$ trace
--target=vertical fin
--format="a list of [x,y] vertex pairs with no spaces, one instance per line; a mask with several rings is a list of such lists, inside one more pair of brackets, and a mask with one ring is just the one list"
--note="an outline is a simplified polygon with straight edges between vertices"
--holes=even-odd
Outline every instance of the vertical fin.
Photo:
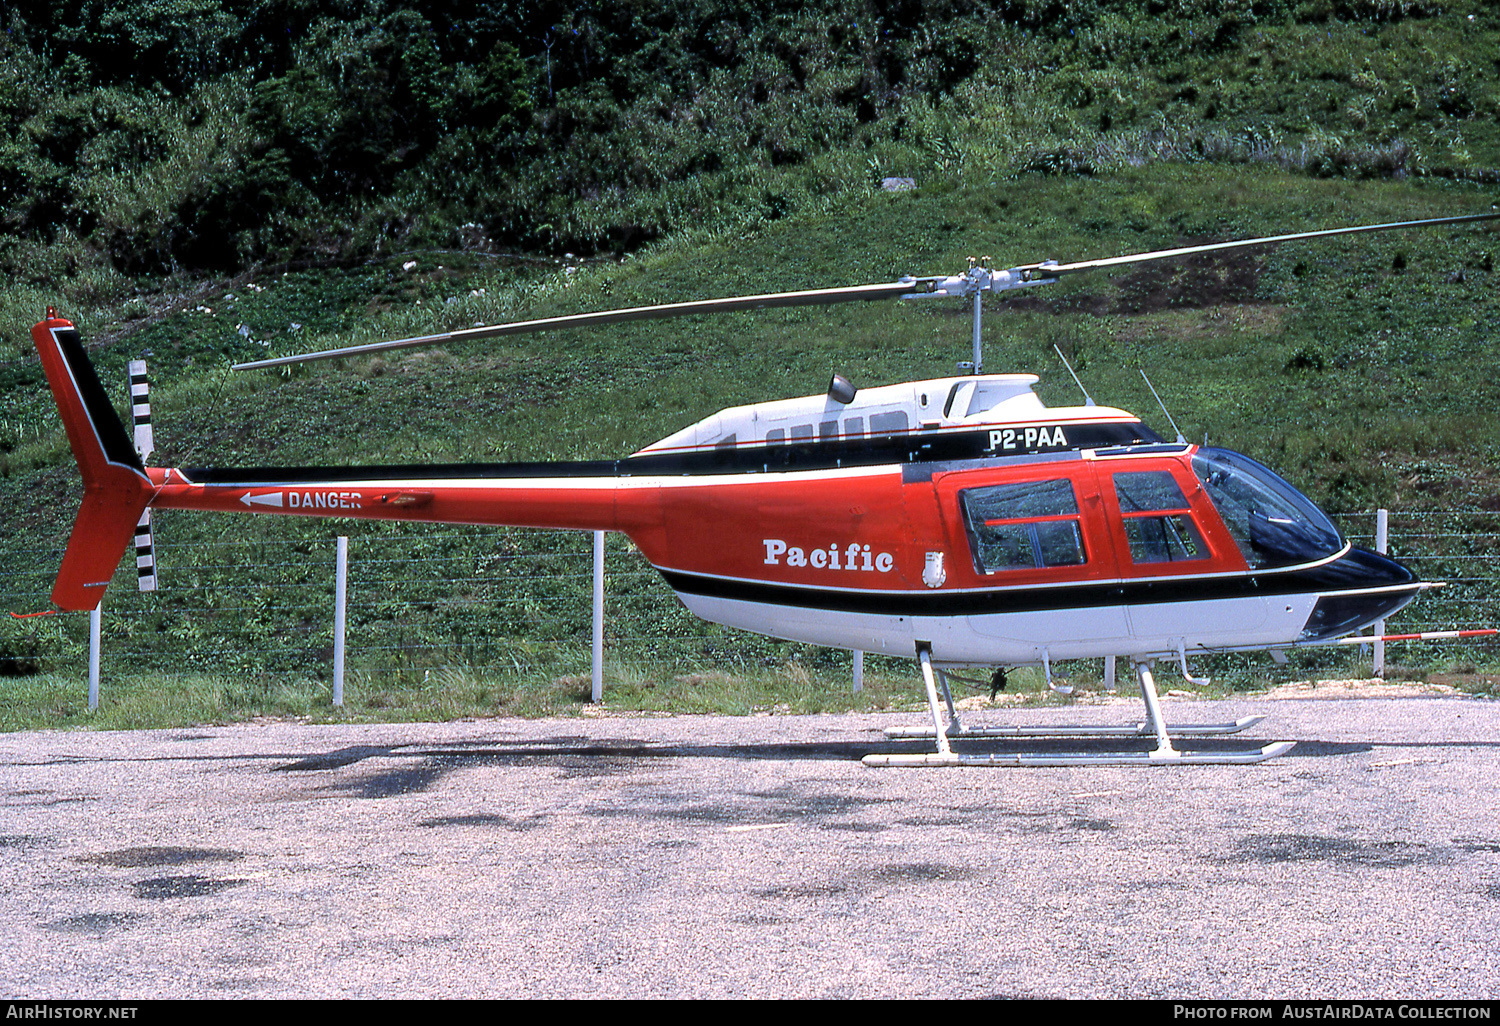
[[64,609],[87,610],[97,606],[135,532],[137,522],[150,499],[151,487],[143,465],[87,357],[76,328],[49,308],[47,318],[33,327],[32,336],[84,483],[84,496],[52,594],[53,601]]

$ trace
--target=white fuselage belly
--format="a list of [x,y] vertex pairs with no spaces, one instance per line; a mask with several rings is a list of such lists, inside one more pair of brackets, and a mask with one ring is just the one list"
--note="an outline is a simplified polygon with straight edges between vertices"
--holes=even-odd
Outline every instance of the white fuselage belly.
[[784,639],[822,646],[910,657],[917,641],[931,642],[934,661],[950,665],[1030,665],[1049,660],[1123,656],[1167,656],[1182,648],[1191,651],[1273,647],[1296,644],[1321,592],[1274,596],[969,615],[911,616],[829,610],[681,593],[679,597],[694,614],[711,622]]

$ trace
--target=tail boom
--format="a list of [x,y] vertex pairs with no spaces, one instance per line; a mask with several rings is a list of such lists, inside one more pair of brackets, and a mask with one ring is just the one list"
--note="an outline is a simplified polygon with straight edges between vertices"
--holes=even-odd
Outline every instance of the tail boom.
[[[561,529],[641,532],[661,523],[656,485],[648,480],[609,476],[485,478],[479,466],[475,476],[463,476],[464,468],[453,468],[456,476],[408,478],[401,473],[405,468],[374,467],[332,471],[321,479],[315,471],[287,467],[284,480],[276,481],[275,472],[258,471],[236,482],[233,471],[150,470],[155,487],[150,506],[207,511]],[[211,476],[211,481],[195,480],[201,473]]]

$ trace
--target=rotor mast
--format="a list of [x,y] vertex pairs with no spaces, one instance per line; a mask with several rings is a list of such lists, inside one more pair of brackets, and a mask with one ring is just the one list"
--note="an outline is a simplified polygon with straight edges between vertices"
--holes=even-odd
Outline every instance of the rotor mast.
[[960,275],[930,279],[919,279],[925,287],[920,291],[908,293],[898,297],[904,300],[938,297],[953,297],[970,300],[972,312],[972,364],[960,364],[960,369],[971,369],[975,376],[982,374],[982,296],[985,291],[996,292],[1054,283],[1058,278],[1045,274],[1046,269],[1057,266],[1057,261],[1053,261],[1001,270],[991,268],[992,257],[971,258],[969,270]]

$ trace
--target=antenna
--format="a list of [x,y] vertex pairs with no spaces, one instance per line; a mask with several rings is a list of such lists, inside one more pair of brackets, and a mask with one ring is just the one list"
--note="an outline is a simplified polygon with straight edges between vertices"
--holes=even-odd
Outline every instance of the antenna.
[[1186,444],[1186,441],[1180,430],[1168,411],[1154,387],[1145,373],[1144,369],[1139,369],[1142,376],[1156,401],[1176,433],[1176,442],[1179,444]]
[[1058,346],[1054,344],[1055,351],[1084,396],[1086,406],[1091,407],[1096,406],[1095,402],[1089,394],[1076,374],[1073,368]]

